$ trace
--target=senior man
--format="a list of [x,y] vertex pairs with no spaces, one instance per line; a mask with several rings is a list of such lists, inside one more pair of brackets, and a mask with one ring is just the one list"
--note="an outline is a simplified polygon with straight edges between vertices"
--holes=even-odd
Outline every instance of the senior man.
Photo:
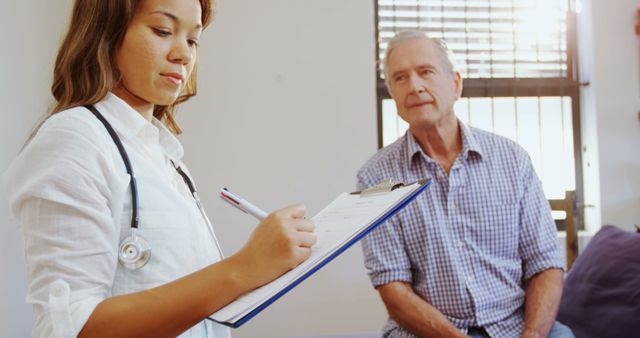
[[390,316],[383,332],[386,337],[574,337],[569,328],[555,321],[562,292],[563,265],[556,241],[556,232],[550,209],[528,155],[520,146],[506,138],[467,126],[456,118],[453,107],[462,92],[462,78],[445,43],[416,31],[400,32],[389,43],[383,65],[388,89],[396,104],[399,116],[411,126],[405,135],[373,156],[358,172],[358,187],[364,189],[389,178],[397,181],[410,182],[429,177],[433,179],[432,186],[401,213],[363,239],[365,262],[373,285],[377,288]]

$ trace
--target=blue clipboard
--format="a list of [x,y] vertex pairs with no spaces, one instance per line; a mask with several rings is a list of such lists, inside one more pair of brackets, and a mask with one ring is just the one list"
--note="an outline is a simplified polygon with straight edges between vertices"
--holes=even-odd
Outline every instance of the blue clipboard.
[[396,183],[390,180],[385,181],[373,187],[357,192],[352,192],[351,195],[360,195],[365,198],[368,195],[373,195],[380,194],[417,183],[420,185],[409,194],[399,200],[388,210],[375,219],[371,224],[361,230],[355,237],[341,245],[336,251],[324,258],[310,270],[299,276],[288,285],[278,292],[264,301],[258,306],[240,318],[233,321],[220,321],[207,317],[208,319],[233,328],[238,328],[255,316],[302,282],[319,270],[324,266],[360,240],[370,232],[408,205],[412,201],[431,184],[431,179],[424,179],[410,184]]

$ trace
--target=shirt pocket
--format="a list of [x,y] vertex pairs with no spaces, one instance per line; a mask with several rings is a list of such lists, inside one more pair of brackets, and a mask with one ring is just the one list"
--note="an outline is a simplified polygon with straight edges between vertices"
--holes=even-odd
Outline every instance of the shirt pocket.
[[479,213],[478,226],[474,231],[474,237],[476,237],[476,241],[483,252],[491,255],[497,258],[518,258],[519,219],[519,204],[491,204],[482,208],[482,211]]
[[[151,256],[146,265],[137,270],[129,270],[118,264],[120,288],[125,287],[120,292],[124,290],[131,292],[163,284],[181,277],[190,271],[191,261],[195,258],[190,253],[190,236],[194,235],[190,231],[188,217],[174,211],[139,211],[140,221],[137,234],[147,242],[151,250]],[[119,246],[131,233],[131,222],[130,215],[121,220],[121,230]]]

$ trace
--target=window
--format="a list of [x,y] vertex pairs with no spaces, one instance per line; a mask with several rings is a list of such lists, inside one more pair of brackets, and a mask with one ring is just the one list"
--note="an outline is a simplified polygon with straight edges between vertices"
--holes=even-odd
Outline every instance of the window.
[[[427,32],[430,36],[443,39],[456,56],[456,61],[464,79],[463,98],[455,104],[456,115],[467,124],[505,136],[517,142],[528,151],[548,199],[563,199],[566,191],[576,191],[576,201],[582,201],[580,142],[580,100],[576,69],[575,20],[572,0],[376,0],[377,58],[382,61],[388,41],[400,30],[417,29]],[[377,70],[379,146],[386,146],[405,133],[407,124],[397,117],[395,104],[386,90],[383,75],[379,66]],[[556,214],[559,229],[564,229],[563,215]],[[582,228],[582,213],[578,211],[578,225]]]

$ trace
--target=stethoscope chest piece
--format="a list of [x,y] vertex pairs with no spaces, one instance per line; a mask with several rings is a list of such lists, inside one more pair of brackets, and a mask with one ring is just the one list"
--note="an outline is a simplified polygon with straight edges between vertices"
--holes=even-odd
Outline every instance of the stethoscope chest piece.
[[[130,176],[130,183],[132,203],[131,228],[131,234],[122,240],[119,247],[118,258],[119,262],[127,269],[136,270],[146,265],[151,256],[151,249],[149,243],[143,238],[136,233],[138,228],[138,201],[137,186],[130,160],[126,151],[116,132],[109,123],[93,105],[85,105],[100,121],[104,126],[115,143],[122,158],[127,172]],[[186,173],[178,166],[174,162],[174,167],[182,177],[189,188],[212,236],[221,258],[224,257],[212,228],[211,224],[204,211],[196,192],[195,187]]]
[[151,249],[149,243],[143,238],[139,236],[133,230],[132,234],[127,237],[121,242],[119,250],[119,261],[124,267],[132,270],[136,270],[147,264],[151,256]]

